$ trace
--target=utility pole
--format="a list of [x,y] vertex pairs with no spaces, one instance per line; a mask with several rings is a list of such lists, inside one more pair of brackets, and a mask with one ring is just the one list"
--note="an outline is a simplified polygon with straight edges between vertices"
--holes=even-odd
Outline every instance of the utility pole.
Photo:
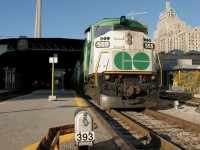
[[132,16],[132,20],[133,20],[135,15],[144,14],[145,13],[149,13],[147,12],[135,12],[131,11],[128,15],[127,13],[127,16]]
[[42,4],[42,0],[37,0],[36,9],[35,23],[35,27],[34,38],[41,38],[41,18]]

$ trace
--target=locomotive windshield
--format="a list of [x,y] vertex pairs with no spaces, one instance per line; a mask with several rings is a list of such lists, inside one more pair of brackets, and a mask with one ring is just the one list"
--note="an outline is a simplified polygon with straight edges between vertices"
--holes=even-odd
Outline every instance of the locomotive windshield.
[[112,27],[110,26],[96,26],[95,28],[95,32],[94,33],[95,37],[98,37],[112,30]]
[[129,30],[136,31],[143,32],[143,29],[134,27],[127,26],[117,25],[118,26],[114,26],[114,30],[119,30],[117,31],[122,30]]
[[116,26],[115,25],[114,30],[130,30],[130,27],[128,26]]

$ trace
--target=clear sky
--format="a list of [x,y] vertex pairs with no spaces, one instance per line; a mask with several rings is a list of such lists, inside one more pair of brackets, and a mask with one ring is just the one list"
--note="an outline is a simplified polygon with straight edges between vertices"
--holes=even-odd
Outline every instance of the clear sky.
[[[92,24],[104,18],[117,18],[124,15],[125,16],[132,11],[136,13],[139,12],[148,12],[140,15],[135,15],[133,19],[143,20],[145,24],[149,24],[149,34],[152,38],[153,33],[156,29],[159,18],[160,13],[165,9],[166,5],[166,1],[169,1],[171,5],[175,10],[182,21],[184,21],[189,25],[193,27],[200,26],[200,0],[42,0],[42,24],[41,33],[43,38],[60,38],[81,39],[85,39],[84,31]],[[20,36],[26,36],[31,39],[34,35],[35,18],[36,6],[36,0],[0,0],[0,39],[11,38],[17,38]],[[127,17],[131,19],[131,16],[127,16]]]

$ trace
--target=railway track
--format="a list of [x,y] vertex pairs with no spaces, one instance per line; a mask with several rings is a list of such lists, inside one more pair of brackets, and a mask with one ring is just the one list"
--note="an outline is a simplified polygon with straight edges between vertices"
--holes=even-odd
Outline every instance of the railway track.
[[186,150],[195,150],[200,149],[200,141],[197,139],[200,139],[200,126],[196,124],[186,121],[152,110],[146,109],[141,111],[117,110],[112,109],[107,112],[101,110],[93,101],[89,101],[90,103],[101,115],[115,131],[127,144],[132,149],[149,149],[158,150],[159,149],[170,150],[168,149],[175,150],[181,149]]
[[168,100],[176,101],[180,101],[178,102],[191,106],[199,106],[200,104],[200,98],[195,97],[191,94],[178,93],[170,92],[166,92],[162,91],[161,93],[160,91],[160,98]]
[[180,149],[195,150],[200,149],[200,126],[180,119],[173,117],[151,110],[146,109],[146,110],[141,112],[131,111],[123,111],[119,112],[113,109],[108,113],[113,117],[112,126],[124,139],[131,147],[138,149],[166,149],[166,150],[170,149],[175,150]]

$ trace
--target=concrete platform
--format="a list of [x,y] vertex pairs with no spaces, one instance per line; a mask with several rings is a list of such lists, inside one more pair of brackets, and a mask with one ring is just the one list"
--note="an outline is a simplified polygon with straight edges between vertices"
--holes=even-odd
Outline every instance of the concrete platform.
[[[70,124],[74,124],[74,114],[76,110],[80,107],[85,107],[89,109],[92,106],[88,106],[82,99],[77,100],[78,97],[75,97],[75,93],[73,90],[69,90],[55,91],[57,99],[56,101],[48,101],[48,98],[51,94],[51,90],[40,90],[32,93],[28,95],[19,97],[5,102],[0,104],[0,142],[1,148],[5,150],[16,149],[21,149],[25,150],[30,149],[34,149],[38,144],[47,132],[49,128]],[[101,120],[99,120],[98,116],[94,115],[94,121],[98,124],[98,128],[95,131],[95,145],[90,148],[93,149],[108,149],[113,150],[119,149],[115,142],[116,137],[112,137],[114,136],[108,132]],[[63,139],[63,143],[60,146],[60,150],[71,149],[78,149],[74,145],[74,140],[72,135],[71,138],[67,137]]]

